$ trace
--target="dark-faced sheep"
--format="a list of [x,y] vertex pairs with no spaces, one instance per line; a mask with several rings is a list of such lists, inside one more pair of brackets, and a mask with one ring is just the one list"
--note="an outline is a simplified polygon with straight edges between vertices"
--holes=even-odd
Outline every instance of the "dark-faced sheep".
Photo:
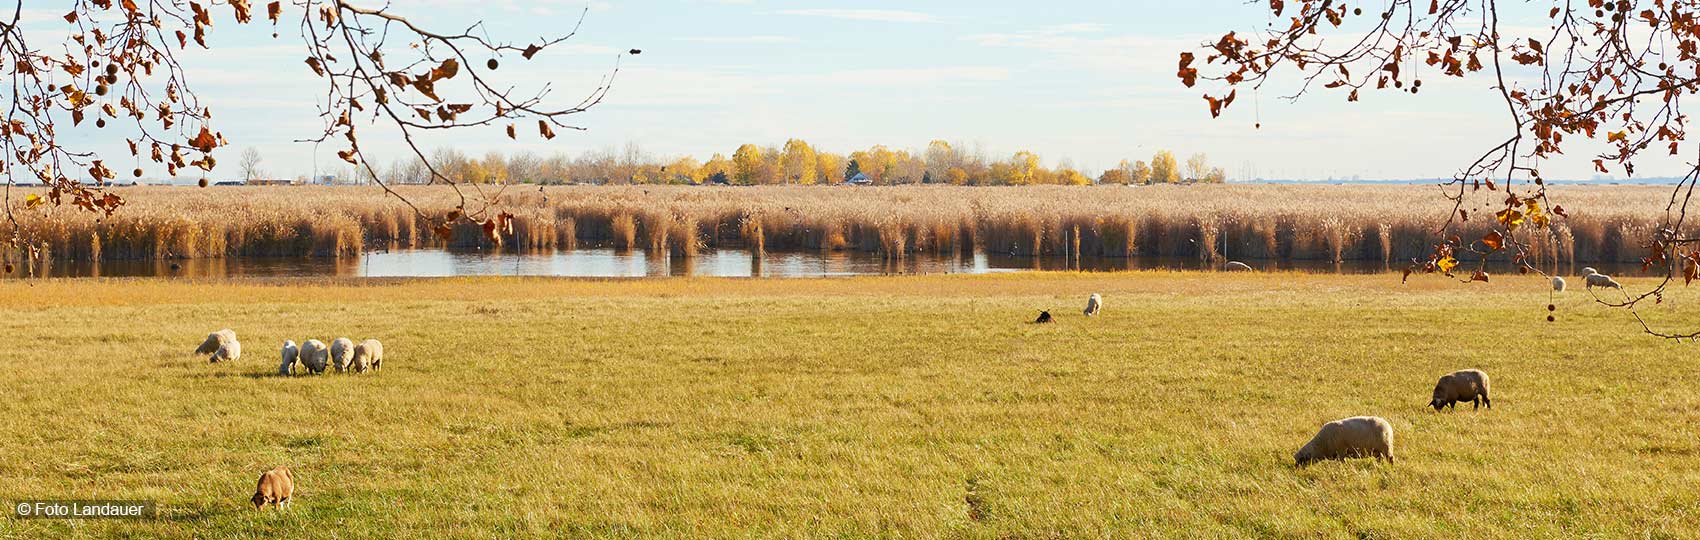
[[1303,446],[1293,457],[1297,466],[1305,466],[1317,461],[1345,459],[1355,457],[1373,457],[1385,459],[1390,463],[1394,462],[1393,447],[1393,433],[1390,423],[1380,417],[1358,416],[1329,422],[1323,425],[1316,436]]
[[1430,405],[1438,412],[1449,406],[1455,409],[1456,402],[1474,402],[1474,409],[1478,409],[1485,404],[1491,409],[1491,401],[1489,397],[1489,377],[1484,371],[1469,369],[1454,372],[1441,377],[1434,388]]
[[354,347],[352,357],[353,370],[357,373],[362,373],[370,369],[376,371],[380,369],[383,356],[383,346],[377,339],[367,339]]
[[210,355],[209,362],[214,363],[222,361],[234,361],[239,359],[241,355],[241,347],[233,330],[224,329],[219,331],[209,334],[205,341],[195,350],[195,354],[205,354]]
[[1094,293],[1089,296],[1084,313],[1087,316],[1095,316],[1101,311],[1102,305],[1102,300],[1100,294]]
[[288,376],[293,374],[293,369],[299,358],[299,347],[291,340],[286,340],[283,345],[281,351],[281,362],[278,372],[279,376]]
[[260,475],[255,492],[251,499],[257,511],[263,509],[266,504],[272,504],[276,508],[281,510],[291,505],[294,486],[292,475],[286,467],[278,467],[265,472]]
[[330,355],[331,363],[335,370],[340,373],[344,371],[350,367],[354,347],[354,343],[348,338],[344,337],[340,337],[332,341],[330,348]]
[[324,343],[316,339],[310,339],[302,344],[300,354],[300,363],[314,374],[321,374],[325,370],[329,353]]

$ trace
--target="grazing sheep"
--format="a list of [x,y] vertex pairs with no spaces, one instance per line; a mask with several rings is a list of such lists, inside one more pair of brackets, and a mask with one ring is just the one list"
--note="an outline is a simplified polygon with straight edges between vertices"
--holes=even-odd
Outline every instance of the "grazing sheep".
[[1236,261],[1231,261],[1225,264],[1225,270],[1230,271],[1249,271],[1254,270],[1250,266],[1242,262]]
[[282,363],[280,364],[278,374],[281,376],[289,376],[293,374],[293,369],[299,358],[300,350],[296,343],[291,340],[286,340],[282,346],[281,355]]
[[1584,267],[1583,271],[1585,278],[1586,287],[1590,289],[1597,287],[1618,289],[1622,289],[1621,285],[1609,276],[1598,273],[1593,267]]
[[1491,401],[1489,397],[1489,376],[1484,372],[1473,368],[1454,372],[1441,377],[1434,388],[1430,405],[1438,412],[1444,407],[1450,406],[1455,409],[1456,402],[1473,402],[1475,410],[1485,404],[1491,409]]
[[1566,288],[1566,281],[1561,277],[1556,276],[1552,278],[1552,284],[1554,292],[1564,292]]
[[344,337],[340,337],[332,341],[330,348],[330,356],[331,362],[337,372],[342,372],[349,368],[354,347],[354,343],[348,338]]
[[1090,295],[1084,312],[1086,316],[1094,316],[1101,311],[1102,304],[1101,295],[1094,293]]
[[328,351],[324,343],[315,339],[309,339],[302,344],[300,355],[300,363],[314,374],[321,374],[325,370],[328,357]]
[[195,350],[195,354],[210,354],[209,362],[216,363],[222,360],[227,361],[235,361],[239,359],[241,354],[241,347],[233,330],[225,329],[207,335],[207,339]]
[[294,486],[292,475],[286,467],[278,467],[265,472],[260,475],[255,492],[251,499],[257,511],[263,509],[266,504],[273,504],[275,509],[283,509],[291,505]]
[[1042,311],[1038,317],[1034,322],[1036,324],[1041,324],[1050,323],[1054,320],[1051,315],[1048,311]]
[[1390,463],[1394,462],[1392,429],[1389,422],[1379,417],[1360,416],[1338,420],[1324,424],[1316,436],[1303,446],[1294,456],[1296,465],[1301,467],[1320,460],[1346,459],[1352,457],[1372,456],[1385,459]]
[[383,356],[383,346],[377,339],[367,339],[354,347],[352,357],[353,369],[358,373],[362,373],[368,370],[376,371],[380,369]]

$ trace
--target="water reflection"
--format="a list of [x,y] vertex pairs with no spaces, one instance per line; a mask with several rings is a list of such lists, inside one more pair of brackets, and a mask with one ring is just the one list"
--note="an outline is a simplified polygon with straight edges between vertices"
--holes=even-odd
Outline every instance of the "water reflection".
[[[602,248],[552,252],[494,253],[481,251],[413,250],[374,251],[355,258],[237,258],[158,261],[104,261],[99,263],[63,261],[35,267],[39,277],[132,277],[165,276],[200,278],[258,277],[437,277],[493,275],[514,276],[619,277],[705,276],[722,277],[817,277],[861,275],[983,273],[1053,270],[1116,271],[1151,269],[1207,270],[1214,267],[1196,259],[1180,258],[1018,257],[981,253],[909,254],[898,259],[863,252],[769,252],[761,256],[745,250],[727,249],[701,252],[692,257],[662,252],[630,251]],[[1259,270],[1293,270],[1326,273],[1376,273],[1390,271],[1386,264],[1366,261],[1246,261]],[[24,272],[20,269],[6,277],[20,277]]]

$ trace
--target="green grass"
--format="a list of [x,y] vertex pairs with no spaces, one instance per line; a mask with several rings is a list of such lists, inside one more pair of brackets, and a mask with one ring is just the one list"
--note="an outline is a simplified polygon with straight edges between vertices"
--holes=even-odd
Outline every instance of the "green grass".
[[[1559,296],[1556,323],[1548,323],[1543,283],[1509,278],[1473,285],[1422,278],[1183,273],[1131,273],[783,280],[518,280],[173,282],[152,280],[0,282],[0,411],[0,502],[44,498],[156,499],[160,518],[141,522],[0,520],[0,538],[88,537],[989,538],[1146,537],[1267,538],[1685,538],[1700,530],[1700,349],[1643,337],[1629,316],[1592,305],[1578,291]],[[1361,414],[1384,416],[1395,425],[1397,464],[1358,460],[1294,469],[1291,456],[1325,421]],[[383,339],[387,366],[380,374],[275,378],[278,343],[340,337]],[[1495,409],[1437,414],[1425,406],[1437,376],[1470,366],[1493,376]],[[246,500],[260,471],[281,464],[295,471],[299,498],[291,511],[255,513]],[[211,365],[190,353],[207,332],[228,326],[239,332],[247,355],[238,363]],[[1700,320],[1687,290],[1650,314],[1658,322]],[[1078,312],[1089,292],[1105,294],[1105,313],[1089,320]],[[1059,316],[1056,325],[1025,324],[1043,307]]]

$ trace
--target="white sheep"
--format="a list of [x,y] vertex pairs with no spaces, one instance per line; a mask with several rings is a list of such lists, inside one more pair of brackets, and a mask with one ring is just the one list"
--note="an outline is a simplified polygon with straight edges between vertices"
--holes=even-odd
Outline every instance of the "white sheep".
[[368,370],[378,371],[381,367],[381,362],[383,358],[383,350],[382,345],[377,339],[367,339],[354,347],[352,357],[353,368],[355,372],[362,373]]
[[1254,269],[1246,263],[1236,261],[1228,261],[1225,266],[1225,270],[1230,271],[1250,271]]
[[222,330],[209,334],[206,340],[195,350],[195,354],[211,354],[209,361],[213,363],[221,361],[234,361],[239,359],[241,355],[241,347],[234,331],[229,329]]
[[340,373],[349,368],[354,347],[354,343],[348,338],[344,337],[340,337],[332,341],[330,348],[330,355],[331,363],[336,371]]
[[300,350],[296,343],[291,340],[286,340],[283,345],[281,351],[281,358],[282,362],[279,367],[278,374],[281,376],[288,376],[293,374],[293,369],[299,358]]
[[1394,462],[1393,447],[1393,435],[1390,423],[1383,418],[1370,416],[1359,416],[1329,422],[1323,425],[1316,436],[1303,446],[1294,456],[1296,465],[1301,467],[1320,460],[1330,460],[1369,456],[1385,459],[1390,463]]
[[321,374],[325,369],[328,357],[328,350],[324,343],[316,339],[310,339],[303,342],[300,352],[300,363],[314,374]]
[[1597,287],[1618,289],[1622,289],[1621,285],[1609,276],[1600,273],[1592,267],[1584,267],[1583,271],[1586,287],[1590,289]]
[[1089,296],[1084,313],[1087,316],[1095,316],[1101,311],[1102,303],[1101,295],[1094,293]]
[[1554,276],[1552,279],[1552,284],[1554,292],[1564,292],[1566,288],[1566,281],[1562,277]]

